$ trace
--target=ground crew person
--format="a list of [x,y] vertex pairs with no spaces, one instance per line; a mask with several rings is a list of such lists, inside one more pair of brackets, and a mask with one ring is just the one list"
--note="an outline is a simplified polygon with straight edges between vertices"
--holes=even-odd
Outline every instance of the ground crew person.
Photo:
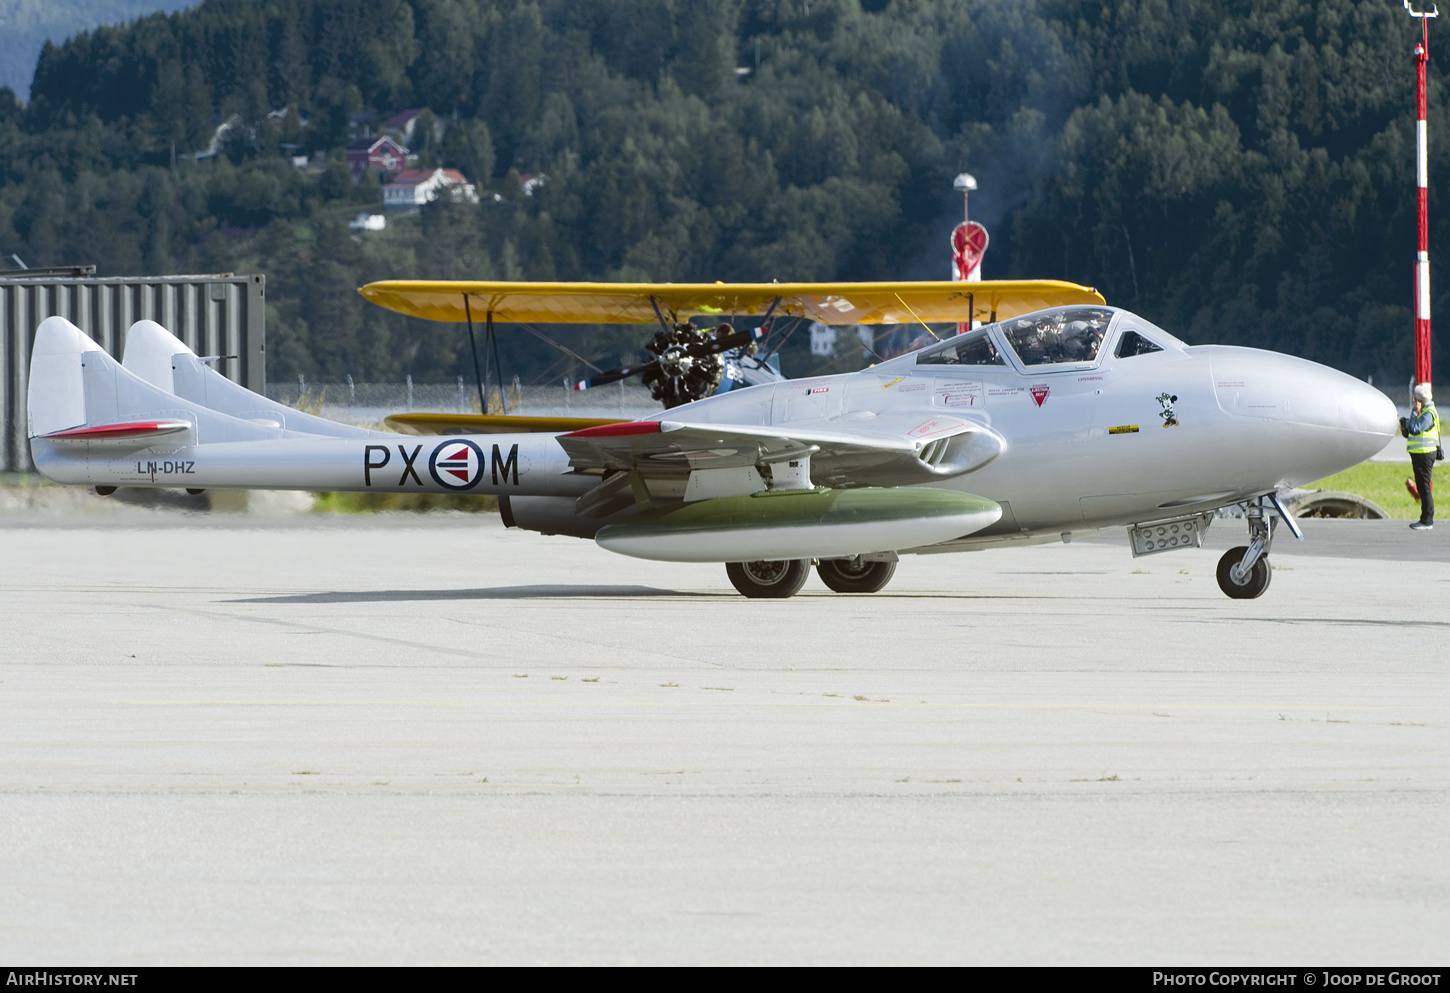
[[1421,503],[1421,518],[1409,526],[1416,530],[1429,530],[1433,527],[1434,510],[1432,472],[1439,450],[1440,422],[1433,401],[1431,385],[1426,382],[1415,386],[1413,392],[1414,402],[1411,417],[1402,420],[1402,429],[1407,439],[1407,448],[1414,471],[1414,481],[1406,480],[1407,488]]

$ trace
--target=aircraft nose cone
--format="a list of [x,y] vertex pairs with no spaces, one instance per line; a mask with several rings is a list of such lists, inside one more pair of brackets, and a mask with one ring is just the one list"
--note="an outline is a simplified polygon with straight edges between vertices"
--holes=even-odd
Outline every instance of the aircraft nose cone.
[[1377,453],[1399,432],[1398,415],[1394,403],[1383,393],[1371,385],[1341,374],[1336,374],[1336,381],[1328,384],[1337,394],[1337,425],[1344,430],[1364,434],[1366,444],[1375,446],[1366,457]]
[[1322,478],[1351,467],[1375,455],[1385,447],[1398,431],[1398,415],[1392,402],[1379,390],[1353,377],[1317,363],[1273,352],[1218,346],[1211,351],[1216,393],[1221,409],[1250,423],[1256,420],[1273,422],[1281,454],[1299,467],[1289,473],[1301,482]]
[[1293,427],[1299,444],[1323,461],[1335,463],[1335,472],[1352,467],[1379,453],[1398,432],[1398,418],[1394,404],[1378,389],[1343,373],[1305,361],[1306,369],[1300,369],[1297,384],[1288,393],[1288,409],[1283,416]]

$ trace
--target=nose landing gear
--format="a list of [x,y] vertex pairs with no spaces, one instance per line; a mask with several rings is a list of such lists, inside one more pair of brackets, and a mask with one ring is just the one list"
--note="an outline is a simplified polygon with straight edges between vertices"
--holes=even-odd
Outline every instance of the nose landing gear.
[[1303,535],[1292,515],[1286,510],[1275,494],[1271,493],[1246,502],[1242,506],[1249,530],[1250,544],[1232,548],[1220,558],[1217,568],[1217,579],[1221,590],[1232,599],[1252,599],[1262,595],[1271,583],[1272,571],[1267,557],[1271,546],[1277,521],[1282,520],[1298,540],[1303,540]]
[[1252,546],[1238,546],[1231,549],[1222,556],[1217,567],[1217,578],[1221,589],[1228,597],[1236,599],[1252,599],[1262,595],[1271,583],[1272,573],[1267,556],[1258,553],[1248,570],[1243,570],[1242,561],[1247,558]]

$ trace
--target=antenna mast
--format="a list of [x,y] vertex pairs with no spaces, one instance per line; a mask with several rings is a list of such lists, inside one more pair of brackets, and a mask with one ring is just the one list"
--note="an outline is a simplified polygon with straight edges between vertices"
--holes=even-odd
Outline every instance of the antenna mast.
[[1421,19],[1422,37],[1415,50],[1417,73],[1417,127],[1418,245],[1415,270],[1416,306],[1416,383],[1431,383],[1431,336],[1427,206],[1428,200],[1427,106],[1426,84],[1428,57],[1428,20],[1437,17],[1438,9],[1434,4],[1429,12],[1416,11],[1409,0],[1403,0],[1405,10],[1413,17]]

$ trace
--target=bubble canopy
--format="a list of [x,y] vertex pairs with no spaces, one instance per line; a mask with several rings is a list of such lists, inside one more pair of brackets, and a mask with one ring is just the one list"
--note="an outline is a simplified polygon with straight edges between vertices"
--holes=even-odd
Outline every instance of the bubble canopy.
[[1008,320],[998,325],[1008,343],[1025,366],[1062,363],[1090,362],[1095,360],[1114,314],[1111,310],[1089,307],[1063,307]]
[[1024,366],[1089,363],[1095,361],[1116,312],[1106,308],[1087,306],[1067,306],[1037,312],[976,329],[918,353],[917,365],[1004,365],[992,332],[995,328]]

